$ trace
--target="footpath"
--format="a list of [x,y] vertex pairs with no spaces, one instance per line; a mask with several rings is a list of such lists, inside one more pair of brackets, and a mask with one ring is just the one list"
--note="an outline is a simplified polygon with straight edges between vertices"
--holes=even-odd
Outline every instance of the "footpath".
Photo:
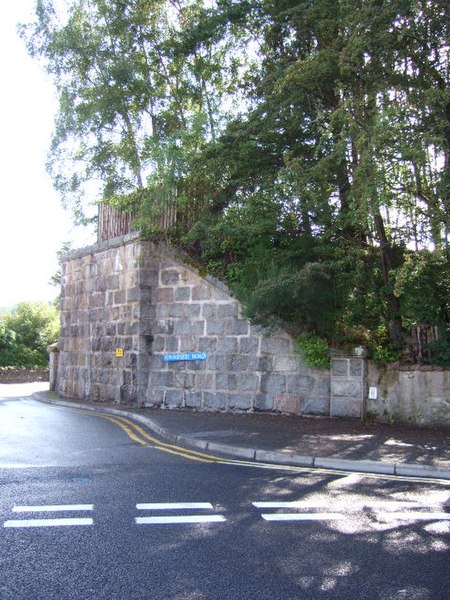
[[357,420],[317,417],[302,417],[255,413],[230,414],[226,413],[212,413],[189,410],[156,409],[82,402],[60,398],[52,392],[39,392],[33,397],[45,402],[119,415],[136,420],[167,440],[188,447],[241,459],[268,463],[368,473],[441,479],[450,481],[450,428],[420,428],[397,423],[389,424],[366,422]]

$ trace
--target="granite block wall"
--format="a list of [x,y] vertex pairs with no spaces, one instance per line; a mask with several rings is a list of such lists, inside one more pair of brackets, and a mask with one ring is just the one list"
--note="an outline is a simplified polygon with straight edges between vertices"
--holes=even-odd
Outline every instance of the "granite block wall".
[[[144,398],[147,406],[183,407],[219,411],[242,411],[257,410],[299,414],[329,414],[329,371],[311,370],[304,365],[295,351],[293,338],[281,331],[268,335],[244,318],[238,302],[221,283],[211,278],[202,278],[196,271],[179,260],[166,256],[160,258],[158,269],[158,285],[154,295],[155,320],[153,327],[153,349]],[[165,362],[164,357],[169,354],[178,355],[188,353],[206,356],[203,360]]]
[[146,323],[141,321],[141,308],[147,305],[150,289],[140,287],[139,254],[139,245],[132,241],[122,240],[115,244],[105,244],[71,253],[62,266],[61,309],[61,329],[59,345],[59,360],[56,389],[61,396],[105,402],[136,402],[138,398],[138,371],[140,364],[141,341],[140,334]]
[[[308,369],[295,352],[293,339],[283,331],[268,334],[251,324],[242,316],[240,304],[219,281],[203,277],[168,249],[141,240],[138,235],[129,235],[69,254],[63,265],[59,364],[56,387],[59,395],[103,402],[132,403],[142,406],[184,407],[215,411],[277,411],[293,414],[329,414],[330,378],[328,370]],[[178,359],[183,354],[195,359],[166,361],[169,354]]]
[[211,278],[204,278],[169,248],[141,240],[138,234],[131,234],[68,254],[62,266],[61,311],[61,333],[57,352],[52,348],[52,384],[59,395],[98,402],[133,404],[137,406],[180,408],[214,411],[272,411],[288,414],[363,418],[367,414],[381,420],[386,419],[425,425],[450,425],[450,369],[383,367],[358,356],[335,356],[331,362],[331,369],[308,369],[295,352],[293,339],[283,331],[268,333],[254,326],[243,317],[240,305],[223,284]]

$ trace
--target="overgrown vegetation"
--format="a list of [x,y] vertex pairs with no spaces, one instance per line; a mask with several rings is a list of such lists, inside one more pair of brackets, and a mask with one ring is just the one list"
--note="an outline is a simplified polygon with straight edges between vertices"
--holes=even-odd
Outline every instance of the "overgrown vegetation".
[[330,345],[364,345],[377,360],[408,358],[409,333],[413,324],[435,325],[440,333],[427,356],[437,364],[450,364],[450,311],[449,226],[450,214],[450,18],[448,0],[216,0],[212,2],[201,0],[71,0],[64,11],[50,0],[37,0],[36,22],[23,29],[31,54],[44,59],[59,91],[60,107],[48,164],[55,183],[78,219],[82,216],[83,192],[97,182],[100,200],[130,210],[141,209],[136,225],[153,236],[163,236],[190,253],[201,269],[225,279],[244,304],[249,318],[266,325],[281,324],[304,340],[325,340]]
[[55,307],[44,303],[33,303],[25,302],[17,305],[12,311],[0,314],[0,367],[46,368],[48,364],[47,346],[57,341],[59,332],[59,312]]

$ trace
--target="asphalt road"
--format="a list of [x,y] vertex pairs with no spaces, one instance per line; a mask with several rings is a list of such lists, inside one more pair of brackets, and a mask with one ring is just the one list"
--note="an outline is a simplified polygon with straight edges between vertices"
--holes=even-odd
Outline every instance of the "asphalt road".
[[447,600],[450,596],[450,486],[442,483],[336,473],[309,473],[299,469],[265,468],[196,454],[156,439],[152,433],[125,420],[40,403],[26,396],[33,388],[0,385],[0,600],[185,600],[370,599]]

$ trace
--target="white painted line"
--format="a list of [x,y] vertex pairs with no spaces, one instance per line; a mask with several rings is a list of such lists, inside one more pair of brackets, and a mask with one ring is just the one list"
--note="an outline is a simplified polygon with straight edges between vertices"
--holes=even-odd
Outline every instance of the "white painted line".
[[330,505],[330,501],[272,501],[270,502],[254,502],[251,504],[257,508],[319,508]]
[[43,527],[77,526],[87,526],[93,524],[93,519],[89,518],[63,518],[59,519],[33,519],[13,520],[9,520],[4,523],[3,527],[8,528],[20,528]]
[[46,505],[38,506],[40,505],[32,506],[14,506],[12,510],[14,512],[50,512],[73,511],[91,511],[95,508],[93,504],[78,504],[76,505]]
[[339,520],[344,518],[344,514],[334,513],[268,513],[264,514],[264,513],[260,515],[264,520],[269,521],[309,521],[332,520]]
[[450,520],[450,513],[442,512],[428,512],[430,513],[414,511],[410,511],[406,512],[383,513],[376,515],[380,519],[392,521],[390,520]]
[[148,517],[136,517],[135,520],[136,524],[148,524],[152,525],[161,524],[182,524],[205,523],[224,522],[227,520],[221,515],[188,515],[184,516],[176,516],[166,517],[162,516]]
[[190,503],[150,503],[136,504],[136,508],[139,510],[164,510],[203,509],[213,509],[212,503],[202,502],[192,502]]
[[[356,501],[351,504],[352,508],[356,508],[360,509],[364,508],[381,509],[388,511],[395,511],[400,509],[415,508],[431,509],[436,508],[436,505],[412,501],[386,501],[360,502]],[[254,502],[251,504],[257,508],[293,508],[291,509],[300,508],[322,508],[330,506],[330,501],[324,500],[307,500],[305,501],[280,501],[258,502]],[[334,502],[335,506],[339,502]],[[347,505],[343,505],[343,509]]]

